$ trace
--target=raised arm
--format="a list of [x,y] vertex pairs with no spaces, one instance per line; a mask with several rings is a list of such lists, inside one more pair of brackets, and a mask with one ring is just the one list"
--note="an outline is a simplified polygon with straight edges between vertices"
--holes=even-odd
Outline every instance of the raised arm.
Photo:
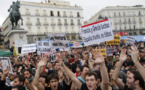
[[139,52],[136,46],[134,45],[132,46],[131,47],[132,50],[130,50],[132,59],[135,64],[135,65],[137,68],[143,79],[145,82],[145,76],[144,71],[145,73],[145,68],[143,68],[143,67],[140,63],[138,59],[138,54]]
[[124,48],[121,52],[120,56],[120,60],[118,64],[117,63],[117,67],[116,67],[113,75],[113,79],[117,85],[120,89],[123,89],[125,85],[124,84],[120,78],[119,80],[119,76],[121,68],[123,64],[127,57],[126,52],[126,50]]
[[60,63],[61,63],[62,66],[64,70],[70,79],[74,82],[78,89],[81,89],[82,83],[80,82],[72,71],[66,67],[66,66],[62,61],[61,55],[56,55],[56,60]]
[[47,59],[46,55],[45,58],[44,56],[38,64],[38,66],[36,71],[35,76],[33,80],[34,85],[38,85],[39,83],[39,81],[40,73],[39,73],[42,66],[46,65]]
[[100,69],[102,80],[101,85],[101,89],[104,90],[108,90],[109,77],[108,76],[107,67],[106,69],[104,58],[101,53],[99,49],[99,53],[97,50],[93,50],[92,53],[94,55],[95,59],[95,63],[99,63],[100,65]]

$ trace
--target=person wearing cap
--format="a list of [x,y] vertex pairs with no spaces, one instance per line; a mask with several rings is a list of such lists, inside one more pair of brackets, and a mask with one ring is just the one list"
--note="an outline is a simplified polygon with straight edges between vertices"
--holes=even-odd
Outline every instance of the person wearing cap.
[[145,64],[145,49],[143,49],[139,51],[140,53],[139,54],[140,58],[140,62],[142,65]]

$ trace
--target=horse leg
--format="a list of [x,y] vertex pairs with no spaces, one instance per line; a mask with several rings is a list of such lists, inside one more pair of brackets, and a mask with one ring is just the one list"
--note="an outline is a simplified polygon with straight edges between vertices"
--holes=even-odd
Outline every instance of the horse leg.
[[12,19],[11,21],[12,27],[12,31],[14,29],[14,25]]

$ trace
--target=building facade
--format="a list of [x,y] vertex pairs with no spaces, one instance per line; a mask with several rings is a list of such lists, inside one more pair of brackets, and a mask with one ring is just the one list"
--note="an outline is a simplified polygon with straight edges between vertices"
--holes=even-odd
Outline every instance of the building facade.
[[114,34],[118,34],[119,36],[119,34],[123,36],[123,35],[127,36],[128,35],[132,36],[133,35],[145,35],[145,8],[141,5],[137,5],[135,6],[111,6],[104,8],[95,14],[95,15],[90,18],[89,23],[91,23],[95,22],[99,20],[108,19],[111,21],[112,31],[113,29]]
[[[83,23],[83,9],[79,6],[70,6],[70,2],[66,1],[54,0],[50,0],[47,2],[43,2],[39,3],[33,2],[29,2],[21,1],[20,4],[20,12],[23,19],[23,25],[21,25],[21,21],[19,21],[18,27],[21,28],[22,28],[28,31],[27,35],[28,43],[34,43],[41,40],[49,38],[46,36],[50,33],[66,33],[68,39],[71,40],[81,40],[81,39],[79,35],[80,32],[80,28]],[[10,17],[7,17],[3,24],[4,32],[3,31],[4,36],[8,35],[7,34],[11,29],[11,24],[9,18]],[[9,43],[9,39],[6,37],[5,37],[4,42],[5,44]]]

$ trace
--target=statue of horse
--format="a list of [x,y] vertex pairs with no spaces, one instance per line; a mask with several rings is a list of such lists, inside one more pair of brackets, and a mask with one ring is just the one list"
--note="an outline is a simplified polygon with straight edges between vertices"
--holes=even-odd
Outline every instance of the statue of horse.
[[[20,8],[20,2],[17,0],[16,4],[15,2],[13,2],[13,5],[10,6],[10,9],[8,9],[9,12],[11,10],[10,15],[9,16],[12,26],[12,30],[17,28],[18,22],[21,19],[21,23],[23,25],[23,20],[19,11],[19,8]],[[12,9],[12,10],[11,10]],[[15,24],[15,25],[14,25]]]

